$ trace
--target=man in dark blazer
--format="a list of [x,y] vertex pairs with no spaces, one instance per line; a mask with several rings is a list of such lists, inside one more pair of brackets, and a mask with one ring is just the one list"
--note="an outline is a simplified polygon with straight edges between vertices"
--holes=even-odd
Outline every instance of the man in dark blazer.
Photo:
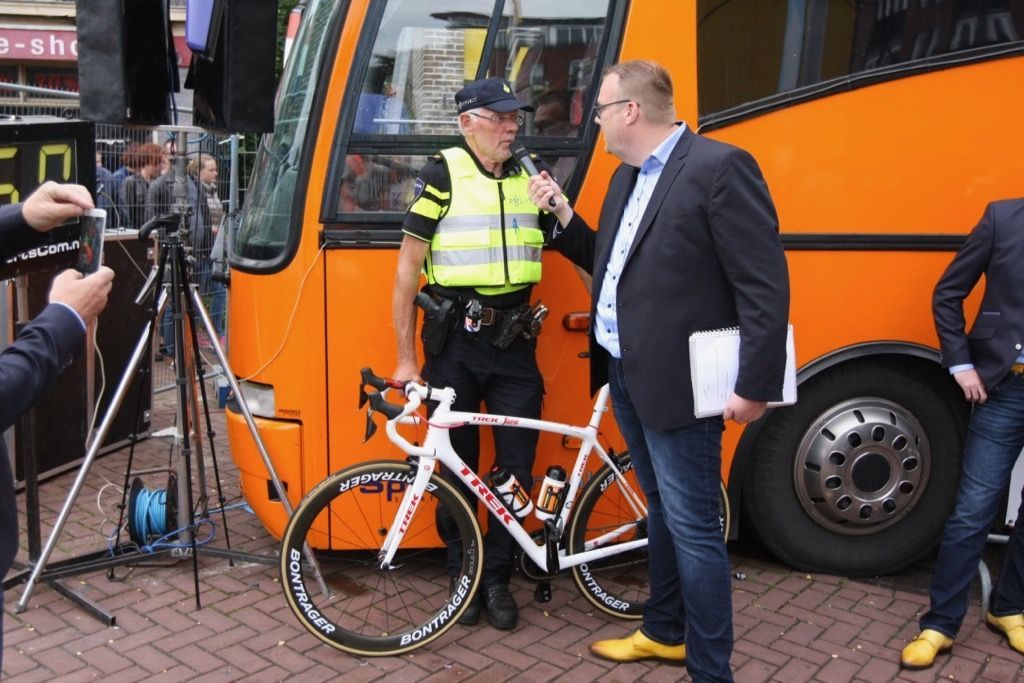
[[[0,434],[8,428],[43,394],[54,384],[58,375],[83,350],[86,329],[104,307],[112,284],[113,271],[102,266],[97,272],[85,277],[73,270],[65,270],[54,279],[49,295],[49,304],[0,355]],[[46,240],[44,233],[93,207],[92,197],[84,187],[47,182],[35,191],[24,203],[0,207],[0,263],[30,248],[44,244]],[[0,578],[4,577],[12,565],[18,549],[18,519],[13,478],[5,442],[0,437]],[[0,623],[0,663],[2,663],[2,623]],[[4,598],[0,589],[0,604]]]
[[[920,619],[921,633],[902,650],[901,665],[916,669],[930,667],[938,653],[950,650],[966,613],[970,584],[1013,468],[1024,444],[1024,199],[992,202],[940,279],[933,294],[933,314],[941,348],[943,366],[947,368],[974,407],[968,429],[955,508],[945,526],[930,591],[931,607]],[[1013,529],[986,620],[992,629],[1003,632],[1012,648],[1024,654],[1024,539],[1019,522]],[[967,335],[963,303],[984,273],[986,284],[979,314]],[[1024,505],[1017,513],[1018,522],[1024,518]]]
[[546,173],[531,178],[531,198],[559,218],[550,244],[593,275],[590,342],[591,389],[609,382],[617,420],[631,452],[638,479],[648,499],[651,598],[646,603],[642,628],[623,640],[598,641],[590,647],[596,655],[615,661],[658,659],[685,663],[694,681],[732,680],[729,661],[733,645],[730,566],[720,526],[718,505],[723,415],[698,420],[694,415],[687,340],[693,332],[739,325],[741,342],[739,371],[734,393],[728,400],[723,418],[743,423],[758,419],[782,393],[789,302],[788,269],[778,235],[778,217],[755,159],[741,149],[700,137],[675,120],[671,80],[665,69],[651,62],[627,62],[607,69],[594,108],[609,151],[622,160],[610,183],[596,234],[566,205],[556,184]]

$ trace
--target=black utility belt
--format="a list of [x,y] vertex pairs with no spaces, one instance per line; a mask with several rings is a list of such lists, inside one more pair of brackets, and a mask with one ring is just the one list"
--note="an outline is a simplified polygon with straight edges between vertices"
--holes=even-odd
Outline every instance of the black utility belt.
[[530,341],[540,334],[542,324],[548,313],[548,308],[539,302],[532,306],[528,303],[508,308],[484,307],[479,299],[472,298],[464,300],[447,298],[434,293],[427,295],[421,293],[417,298],[417,303],[426,313],[423,330],[423,339],[426,350],[436,356],[443,349],[449,330],[458,329],[474,337],[484,327],[492,327],[494,332],[490,337],[491,344],[500,349],[506,349],[518,336]]

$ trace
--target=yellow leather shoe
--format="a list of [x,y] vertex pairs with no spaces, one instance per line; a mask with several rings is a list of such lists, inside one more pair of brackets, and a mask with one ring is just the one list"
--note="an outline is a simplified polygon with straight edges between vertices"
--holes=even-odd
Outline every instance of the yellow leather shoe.
[[986,616],[986,621],[991,630],[1003,633],[1006,637],[1011,648],[1019,652],[1024,653],[1024,615],[1020,614],[1013,614],[1002,617],[998,617],[988,612]]
[[679,665],[685,663],[686,653],[685,644],[673,645],[665,645],[652,640],[645,636],[639,629],[626,638],[597,641],[590,645],[590,649],[593,654],[604,659],[617,662],[627,662],[643,660],[659,660],[667,663]]
[[947,653],[951,651],[954,641],[938,631],[930,629],[925,629],[903,649],[901,657],[901,666],[910,669],[924,669],[932,666],[937,655],[941,653]]

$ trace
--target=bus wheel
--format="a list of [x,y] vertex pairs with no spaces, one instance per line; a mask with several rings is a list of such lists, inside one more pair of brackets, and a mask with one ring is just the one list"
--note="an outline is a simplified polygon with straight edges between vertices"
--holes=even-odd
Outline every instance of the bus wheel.
[[744,480],[744,506],[749,524],[777,558],[799,569],[857,576],[897,572],[918,560],[936,545],[955,498],[962,444],[961,417],[945,385],[903,365],[853,363],[815,377],[802,384],[797,405],[773,412],[760,434]]

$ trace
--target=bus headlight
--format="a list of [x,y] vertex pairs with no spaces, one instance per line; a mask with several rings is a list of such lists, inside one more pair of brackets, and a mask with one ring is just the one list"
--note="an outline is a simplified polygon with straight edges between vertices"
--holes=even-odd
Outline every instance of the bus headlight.
[[276,405],[274,389],[272,385],[243,380],[239,382],[242,396],[251,413],[255,416],[267,418],[276,418]]

